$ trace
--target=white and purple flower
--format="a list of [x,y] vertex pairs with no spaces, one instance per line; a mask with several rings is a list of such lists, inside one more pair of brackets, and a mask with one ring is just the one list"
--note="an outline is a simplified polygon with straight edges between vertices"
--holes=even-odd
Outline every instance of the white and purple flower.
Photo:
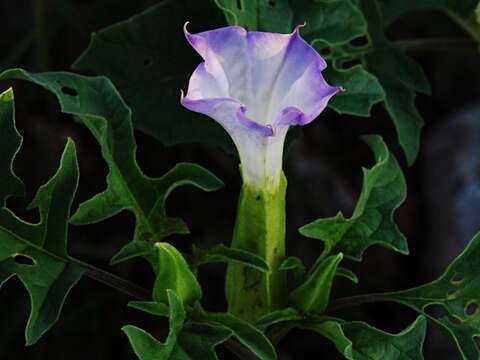
[[282,34],[262,32],[248,32],[242,27],[232,26],[190,35],[185,26],[184,32],[189,42],[205,61],[198,66],[190,78],[187,96],[182,95],[181,104],[190,110],[208,115],[222,125],[233,139],[239,153],[244,184],[257,188],[275,191],[280,182],[284,141],[289,127],[293,125],[305,125],[314,120],[326,107],[329,99],[342,88],[329,86],[322,76],[322,72],[326,67],[326,63],[318,53],[300,37],[298,26],[291,34]]

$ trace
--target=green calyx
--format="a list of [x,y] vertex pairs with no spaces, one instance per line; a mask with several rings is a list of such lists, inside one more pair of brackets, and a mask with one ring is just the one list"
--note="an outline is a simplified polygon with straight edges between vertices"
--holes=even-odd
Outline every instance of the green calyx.
[[236,222],[232,242],[232,248],[246,250],[263,258],[270,268],[269,273],[263,273],[257,270],[238,263],[231,263],[227,269],[226,294],[230,312],[239,317],[249,320],[254,320],[271,311],[283,307],[286,296],[286,286],[285,272],[279,270],[279,266],[285,257],[285,197],[287,181],[282,172],[279,186],[275,189],[259,189],[244,183],[241,190],[238,206]]

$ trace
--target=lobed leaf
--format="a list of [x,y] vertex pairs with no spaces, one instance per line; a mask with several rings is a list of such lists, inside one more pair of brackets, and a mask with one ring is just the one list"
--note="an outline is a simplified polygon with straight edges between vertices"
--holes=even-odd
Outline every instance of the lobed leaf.
[[[407,306],[424,315],[434,324],[444,331],[453,341],[457,347],[464,360],[480,359],[480,352],[476,340],[480,335],[480,273],[477,260],[480,259],[480,234],[477,234],[462,253],[452,262],[438,279],[427,284],[412,289],[381,295],[384,300],[397,302]],[[441,313],[434,312],[439,308],[441,309]]]
[[406,182],[400,167],[393,155],[389,151],[387,146],[379,136],[368,136],[363,138],[375,153],[376,163],[370,170],[364,169],[363,188],[352,216],[349,220],[340,213],[336,216],[331,218],[319,219],[298,229],[302,235],[312,238],[324,240],[326,248],[326,253],[333,252],[341,252],[349,258],[360,261],[365,250],[375,244],[379,244],[404,254],[408,254],[408,246],[405,238],[393,220],[394,212],[406,198]]
[[415,106],[415,98],[417,93],[430,94],[431,90],[429,83],[422,69],[416,62],[401,51],[390,45],[385,37],[384,30],[384,20],[380,9],[378,0],[371,0],[367,1],[361,0],[360,4],[368,24],[368,32],[371,44],[374,50],[368,53],[364,58],[367,70],[377,77],[386,94],[385,106],[395,125],[399,142],[406,156],[409,166],[415,161],[419,150],[420,136],[424,123]]
[[247,348],[261,360],[274,360],[277,358],[275,350],[273,346],[265,335],[257,328],[248,322],[232,315],[228,313],[208,313],[197,307],[192,315],[192,321],[206,323],[213,325],[224,327],[232,331],[232,336],[236,338],[239,342]]
[[57,321],[67,295],[73,286],[78,282],[86,269],[70,261],[66,248],[68,220],[72,203],[78,184],[78,165],[73,140],[68,140],[57,171],[47,183],[41,186],[28,208],[39,208],[40,219],[39,223],[29,223],[22,220],[9,210],[6,204],[7,197],[23,195],[23,182],[12,172],[12,163],[21,145],[22,139],[15,127],[13,91],[10,89],[0,95],[0,165],[2,181],[0,192],[0,287],[13,276],[17,276],[28,291],[31,301],[31,310],[25,332],[27,345],[33,345]]
[[177,343],[177,340],[182,330],[186,315],[181,301],[172,290],[168,290],[169,316],[170,327],[168,336],[164,343],[162,343],[145,331],[137,327],[130,325],[125,326],[121,329],[127,336],[137,357],[141,360],[166,360],[171,359],[172,354]]
[[408,359],[415,360],[423,360],[422,349],[426,331],[426,319],[421,315],[405,330],[397,334],[390,334],[375,328],[363,322],[342,322],[330,320],[319,324],[313,324],[306,327],[319,333],[331,340],[335,345],[340,353],[350,360],[364,360],[377,359],[400,360]]
[[70,221],[74,224],[88,224],[100,221],[114,215],[123,210],[129,210],[135,214],[137,222],[133,241],[112,260],[118,262],[137,256],[147,256],[155,268],[156,258],[151,255],[155,251],[152,244],[171,234],[184,234],[189,231],[182,219],[167,217],[165,209],[165,203],[169,195],[175,188],[188,184],[206,191],[214,191],[224,184],[209,171],[197,165],[185,163],[178,164],[161,178],[150,178],[144,175],[136,162],[136,147],[131,120],[131,112],[111,82],[106,77],[89,77],[63,72],[56,72],[33,74],[20,69],[11,69],[0,74],[0,79],[18,79],[27,80],[43,87],[56,95],[63,112],[74,115],[87,126],[101,146],[102,154],[110,170],[107,180],[107,189],[81,205]]

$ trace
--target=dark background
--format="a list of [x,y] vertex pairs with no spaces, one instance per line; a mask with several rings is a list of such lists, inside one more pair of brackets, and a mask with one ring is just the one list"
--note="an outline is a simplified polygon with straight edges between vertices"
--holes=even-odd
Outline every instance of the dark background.
[[[304,136],[294,142],[287,153],[285,169],[289,182],[287,205],[288,217],[288,252],[311,264],[321,251],[321,242],[301,237],[295,229],[317,218],[334,215],[340,210],[350,216],[361,188],[362,166],[372,166],[373,159],[366,145],[359,140],[360,134],[382,133],[404,168],[408,183],[408,199],[395,215],[399,225],[409,241],[411,255],[406,257],[378,247],[369,248],[362,263],[344,262],[360,276],[360,284],[356,286],[341,278],[335,283],[334,296],[396,290],[417,285],[435,278],[450,260],[457,255],[480,226],[479,148],[480,142],[480,86],[479,57],[474,49],[452,51],[417,51],[411,55],[421,63],[432,85],[433,96],[418,96],[417,105],[426,122],[419,160],[409,169],[397,144],[395,131],[390,119],[381,106],[375,106],[371,118],[340,116],[329,109],[304,130]],[[125,307],[129,297],[84,277],[68,298],[60,320],[36,345],[25,349],[23,333],[29,310],[29,297],[17,278],[10,280],[0,291],[0,359],[133,359],[134,355],[120,328],[126,324],[135,324],[161,337],[167,324]],[[157,1],[25,0],[14,2],[1,0],[0,71],[12,67],[23,67],[31,71],[70,70],[70,65],[87,46],[92,32],[138,13]],[[104,189],[107,170],[98,145],[87,130],[60,113],[56,100],[38,87],[22,82],[0,82],[0,92],[13,85],[15,89],[17,126],[25,140],[15,163],[15,172],[26,182],[27,194],[25,198],[9,199],[9,206],[25,219],[32,221],[38,220],[38,214],[24,209],[40,186],[55,172],[67,135],[77,142],[81,176],[76,205]],[[168,213],[185,218],[192,235],[170,238],[173,244],[188,251],[192,243],[205,247],[220,242],[228,243],[231,235],[240,180],[236,159],[213,147],[196,145],[180,145],[166,148],[147,135],[136,132],[139,163],[146,174],[158,177],[179,161],[197,162],[211,170],[225,182],[226,187],[214,194],[184,187],[172,195],[168,204]],[[143,261],[135,260],[113,267],[108,266],[108,259],[131,238],[134,224],[133,216],[125,212],[97,225],[69,228],[69,248],[71,254],[149,288],[153,279],[151,271]],[[467,37],[462,31],[441,13],[425,11],[408,14],[392,25],[388,32],[392,40],[434,37]],[[338,314],[349,320],[364,320],[386,331],[399,332],[415,319],[415,314],[399,306],[378,304],[349,310]],[[317,335],[294,330],[280,345],[280,359],[340,359],[333,346]],[[209,266],[200,271],[207,309],[225,309],[223,294],[224,266]],[[425,350],[426,359],[459,359],[447,340],[429,326],[430,331]],[[220,359],[231,358],[226,351],[220,350]]]

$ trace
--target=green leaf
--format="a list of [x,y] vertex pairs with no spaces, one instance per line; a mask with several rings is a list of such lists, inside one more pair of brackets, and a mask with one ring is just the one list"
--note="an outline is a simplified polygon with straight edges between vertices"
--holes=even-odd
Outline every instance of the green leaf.
[[412,10],[427,9],[441,9],[453,12],[462,17],[467,17],[472,14],[475,8],[478,4],[478,0],[464,0],[460,1],[456,0],[380,0],[379,3],[380,4],[384,20],[386,24],[390,24],[404,14]]
[[330,339],[336,346],[340,353],[350,360],[364,360],[377,359],[400,360],[408,359],[415,360],[423,360],[422,349],[426,331],[426,319],[421,315],[405,330],[397,334],[390,334],[382,331],[362,322],[351,322],[343,323],[335,321],[328,321],[307,327],[317,332]]
[[358,284],[359,282],[359,280],[356,274],[352,271],[348,269],[340,267],[338,267],[337,269],[336,276],[338,277],[342,277],[351,280],[353,283]]
[[[132,327],[134,331],[127,329],[133,336],[138,348],[146,348],[142,353],[145,359],[150,359],[149,355],[157,360],[165,359],[186,360],[198,360],[196,359],[214,360],[218,359],[214,350],[215,346],[225,341],[232,336],[232,331],[224,326],[204,323],[199,323],[187,322],[180,328],[178,320],[177,324],[176,339],[172,334],[167,340],[165,344],[161,344],[149,334],[140,329]],[[133,301],[128,304],[128,306],[148,313],[157,316],[164,316],[172,318],[171,310],[169,310],[169,305],[157,302],[139,301]],[[174,297],[178,303],[176,312],[182,309],[179,305],[180,298]],[[167,290],[170,297],[175,293],[170,290]],[[169,341],[171,342],[166,350],[164,350]],[[171,332],[174,326],[170,324]],[[144,359],[137,353],[140,359]],[[151,350],[147,350],[148,346]]]
[[214,350],[215,346],[224,342],[232,336],[232,331],[226,327],[216,325],[208,324],[186,323],[182,331],[172,354],[171,359],[180,360],[218,360]]
[[295,26],[306,23],[302,30],[302,34],[307,41],[314,43],[318,41],[332,45],[342,44],[366,33],[366,25],[362,14],[358,7],[353,4],[351,0],[320,1],[300,0],[293,2],[286,0],[271,1],[267,0],[255,0],[241,1],[239,5],[237,0],[214,0],[219,8],[223,10],[229,24],[242,26],[251,31],[261,31],[285,33],[291,32]]
[[409,166],[415,161],[419,150],[421,129],[425,123],[415,107],[415,98],[417,93],[430,94],[431,90],[429,83],[421,67],[416,62],[401,51],[389,45],[385,37],[383,20],[377,0],[361,1],[363,11],[368,23],[368,32],[374,49],[363,58],[368,71],[377,77],[386,94],[385,106],[395,125],[399,142],[406,156]]
[[169,306],[166,304],[161,302],[151,301],[130,301],[127,306],[147,313],[153,315],[157,316],[168,317],[169,315]]
[[227,22],[231,25],[236,25],[241,26],[251,31],[265,31],[272,32],[287,33],[291,31],[293,27],[293,13],[288,0],[277,0],[273,2],[268,0],[235,0],[214,0],[215,4],[224,12]]
[[341,213],[332,218],[319,219],[298,229],[301,234],[308,237],[323,240],[326,246],[326,252],[341,252],[349,258],[360,261],[365,250],[372,245],[379,244],[404,254],[408,254],[408,246],[405,238],[393,220],[394,211],[402,204],[406,196],[406,183],[402,171],[393,155],[389,151],[387,146],[379,136],[368,136],[363,138],[375,153],[376,163],[370,170],[363,169],[364,176],[362,191],[352,216],[350,219],[345,219]]
[[329,101],[329,106],[340,114],[349,114],[359,116],[369,117],[372,107],[379,102],[385,100],[385,93],[377,78],[365,70],[362,65],[357,65],[353,67],[345,70],[337,70],[332,66],[328,67],[324,73],[326,79],[330,84],[342,86],[346,91],[340,92]]
[[121,329],[127,336],[137,357],[141,360],[166,360],[170,359],[176,345],[178,336],[182,330],[186,315],[181,301],[172,290],[168,290],[168,300],[170,312],[169,316],[170,328],[168,336],[164,343],[162,343],[145,331],[137,327],[130,325],[125,326]]
[[343,260],[343,254],[340,253],[326,258],[313,270],[305,282],[289,294],[288,299],[288,303],[294,308],[306,313],[322,314],[329,302],[331,289],[338,265]]
[[287,258],[283,260],[278,269],[278,270],[283,271],[290,271],[292,274],[292,283],[293,287],[296,287],[305,281],[305,274],[307,273],[307,269],[303,262],[300,258],[292,256]]
[[[70,221],[75,224],[88,224],[100,221],[114,215],[123,210],[128,210],[134,213],[137,219],[134,242],[112,260],[117,262],[141,255],[148,257],[154,250],[151,244],[171,234],[184,234],[188,232],[187,226],[181,219],[168,217],[165,211],[165,204],[168,197],[175,188],[185,185],[192,185],[205,191],[212,191],[222,187],[222,182],[207,170],[197,165],[185,163],[178,164],[161,178],[149,178],[143,174],[136,161],[136,147],[131,120],[131,112],[109,80],[103,77],[88,77],[62,72],[32,74],[20,69],[13,69],[0,74],[0,79],[21,79],[33,82],[54,93],[59,101],[63,112],[77,117],[87,126],[100,144],[103,156],[108,165],[110,172],[107,178],[107,189],[81,205]],[[150,258],[152,265],[156,263],[155,258]]]
[[154,285],[153,292],[153,299],[158,302],[167,303],[169,290],[172,290],[184,304],[191,305],[202,298],[202,291],[198,282],[181,253],[174,247],[166,242],[155,244],[158,256],[157,275]]
[[100,75],[104,75],[111,79],[132,109],[134,127],[152,136],[165,145],[184,143],[207,143],[222,147],[230,152],[235,152],[235,147],[225,131],[213,120],[203,115],[186,110],[180,105],[180,90],[187,88],[189,76],[200,61],[184,37],[181,29],[187,20],[195,28],[201,27],[205,30],[217,27],[222,23],[216,20],[222,16],[210,1],[168,0],[160,3],[140,14],[94,33],[89,46],[73,65],[75,69],[93,71]]
[[228,313],[208,313],[197,307],[192,315],[192,321],[199,322],[205,322],[214,325],[226,327],[231,330],[234,337],[243,345],[262,360],[273,360],[277,358],[275,350],[273,346],[265,335],[258,329],[247,321],[238,318]]
[[[464,360],[476,359],[480,358],[480,352],[474,338],[480,335],[480,273],[479,269],[480,249],[480,234],[477,234],[462,253],[448,266],[446,270],[438,279],[427,284],[416,288],[382,295],[384,300],[397,302],[407,306],[424,315],[431,321],[449,335],[456,345]],[[435,307],[442,309],[443,313],[435,314]]]
[[79,280],[84,272],[84,268],[70,261],[66,249],[68,220],[72,201],[78,185],[78,167],[74,143],[69,138],[64,151],[57,172],[47,183],[41,186],[29,208],[39,208],[40,221],[34,224],[25,222],[13,214],[6,206],[7,197],[22,195],[24,183],[12,172],[12,163],[20,147],[22,139],[15,128],[13,91],[10,89],[0,95],[0,166],[2,181],[0,192],[0,287],[15,274],[26,287],[31,299],[31,310],[25,333],[27,346],[34,344],[57,320],[67,295],[71,289]]
[[263,316],[256,322],[256,326],[264,331],[268,327],[272,325],[277,324],[281,322],[294,321],[298,321],[303,318],[296,309],[292,308],[284,308],[286,309],[277,310],[267,314]]
[[195,248],[195,264],[199,265],[218,262],[234,262],[243,264],[251,267],[263,272],[269,272],[269,265],[259,256],[244,250],[231,248],[227,247],[222,244],[220,244],[210,249],[206,250]]
[[366,22],[360,9],[350,0],[320,0],[316,1],[308,0],[297,0],[291,3],[294,10],[294,25],[305,23],[305,27],[302,30],[302,36],[314,46],[318,42],[332,46],[344,44],[358,37],[365,35],[366,31]]
[[429,84],[421,67],[416,62],[399,50],[392,47],[369,53],[365,58],[367,70],[377,77],[386,94],[385,105],[387,111],[390,115],[396,128],[399,142],[406,155],[407,160],[410,166],[414,162],[419,150],[421,129],[423,128],[424,122],[417,110],[415,104],[416,92],[430,94],[430,89]]

